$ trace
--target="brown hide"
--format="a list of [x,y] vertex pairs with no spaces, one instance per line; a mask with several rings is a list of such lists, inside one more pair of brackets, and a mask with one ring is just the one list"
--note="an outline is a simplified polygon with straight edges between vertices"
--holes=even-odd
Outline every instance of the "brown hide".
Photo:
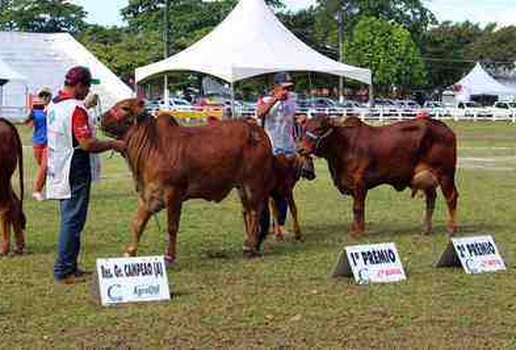
[[449,213],[448,230],[453,233],[456,229],[456,206],[458,194],[455,185],[456,157],[456,139],[453,131],[440,121],[432,120],[419,120],[403,121],[380,127],[375,127],[366,124],[353,117],[338,125],[326,118],[317,118],[307,121],[302,143],[302,152],[311,152],[326,159],[334,184],[341,193],[352,195],[354,199],[353,207],[354,219],[350,232],[351,236],[361,234],[365,229],[365,217],[364,210],[366,194],[368,190],[382,184],[389,184],[399,191],[409,187],[415,192],[419,190],[425,192],[427,205],[423,230],[427,234],[431,229],[431,219],[435,203],[435,188],[440,185],[448,205]]
[[176,122],[164,116],[155,118],[144,115],[142,101],[131,99],[119,102],[102,117],[102,127],[109,135],[125,140],[127,146],[126,157],[134,178],[139,196],[139,206],[133,222],[134,239],[125,251],[130,255],[135,255],[140,236],[150,215],[167,207],[169,243],[166,255],[169,262],[174,261],[176,252],[175,241],[178,228],[182,202],[189,199],[198,198],[219,202],[225,198],[233,188],[237,188],[243,207],[246,232],[245,251],[247,255],[252,256],[258,253],[261,238],[258,233],[258,218],[273,183],[273,158],[269,141],[263,130],[255,125],[251,125],[243,121],[224,121],[207,126],[191,127],[178,126]]
[[[15,253],[22,254],[25,247],[24,232],[26,221],[23,211],[23,198],[24,194],[23,173],[23,157],[22,144],[18,133],[15,127],[8,121],[0,118],[0,224],[0,228],[3,234],[0,255],[8,254],[10,250],[10,245],[11,227],[14,231],[15,235]],[[17,167],[18,166],[20,193],[20,199],[16,194],[12,188],[11,179]]]

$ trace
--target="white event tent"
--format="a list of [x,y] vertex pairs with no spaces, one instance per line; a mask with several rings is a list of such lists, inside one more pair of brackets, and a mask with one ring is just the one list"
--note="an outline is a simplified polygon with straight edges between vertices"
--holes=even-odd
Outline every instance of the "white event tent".
[[4,85],[9,82],[17,82],[21,83],[25,85],[25,94],[27,93],[27,89],[26,84],[28,80],[26,77],[16,71],[0,58],[0,115],[3,115],[5,111],[3,111],[4,91]]
[[232,84],[237,81],[259,75],[281,71],[307,71],[331,74],[356,80],[371,85],[371,74],[370,70],[347,65],[331,59],[321,54],[309,47],[288,30],[276,17],[263,0],[240,0],[231,13],[211,32],[193,45],[173,56],[164,60],[136,69],[135,75],[137,83],[164,74],[171,71],[194,71],[212,75],[222,79]]
[[489,75],[478,62],[471,71],[454,85],[458,87],[457,99],[461,101],[468,101],[471,95],[485,95],[508,96],[512,96],[516,95],[516,90],[502,84]]
[[11,81],[27,81],[27,78],[21,74],[16,71],[11,67],[3,60],[0,57],[0,80]]

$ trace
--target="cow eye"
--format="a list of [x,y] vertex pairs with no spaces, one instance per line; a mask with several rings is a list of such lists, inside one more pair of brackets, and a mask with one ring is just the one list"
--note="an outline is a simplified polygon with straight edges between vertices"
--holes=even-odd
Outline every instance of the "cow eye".
[[126,106],[121,107],[122,110],[126,112],[129,112],[130,110],[130,108]]

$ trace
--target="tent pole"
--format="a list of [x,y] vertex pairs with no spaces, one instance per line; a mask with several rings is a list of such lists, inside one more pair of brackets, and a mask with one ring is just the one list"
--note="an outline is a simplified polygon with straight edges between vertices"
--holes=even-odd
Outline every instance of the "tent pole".
[[370,108],[373,108],[374,107],[373,90],[373,85],[371,81],[371,84],[369,86],[369,104]]
[[168,75],[169,74],[165,73],[164,77],[163,94],[164,104],[168,110],[169,107],[169,100],[168,81]]
[[234,83],[232,82],[230,83],[231,95],[231,118],[236,118],[235,111],[235,98],[234,87]]

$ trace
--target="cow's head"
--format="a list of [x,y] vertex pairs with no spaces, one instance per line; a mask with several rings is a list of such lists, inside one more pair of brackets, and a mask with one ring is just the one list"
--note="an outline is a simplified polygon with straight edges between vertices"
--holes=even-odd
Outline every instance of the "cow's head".
[[315,169],[312,157],[310,154],[303,154],[299,153],[298,156],[297,161],[297,165],[299,173],[299,177],[305,178],[306,179],[310,181],[315,179],[316,177]]
[[101,117],[101,130],[108,135],[117,139],[123,139],[130,127],[136,123],[148,117],[144,107],[145,107],[144,101],[139,99],[132,98],[118,102]]
[[309,154],[313,154],[320,156],[325,140],[330,136],[333,131],[334,127],[334,123],[327,117],[316,117],[306,121],[303,125],[303,131],[301,137],[299,148],[299,153],[304,155]]

